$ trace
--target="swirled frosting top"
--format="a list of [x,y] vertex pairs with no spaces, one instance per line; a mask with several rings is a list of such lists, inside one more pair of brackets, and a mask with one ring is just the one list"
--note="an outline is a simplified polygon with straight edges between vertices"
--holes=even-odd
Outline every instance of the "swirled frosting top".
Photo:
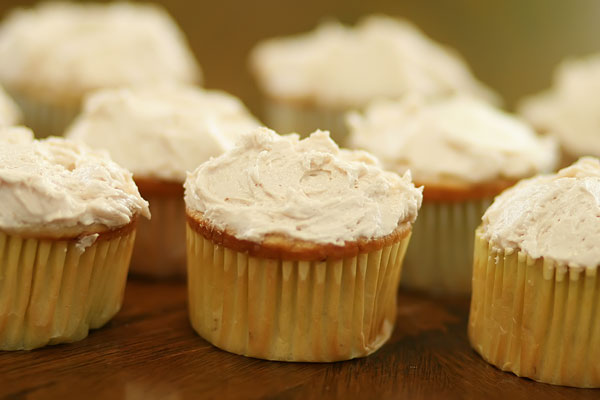
[[543,175],[523,181],[499,195],[483,217],[483,233],[485,238],[501,249],[522,250],[534,258],[548,257],[560,263],[575,267],[597,268],[600,263],[600,248],[598,244],[600,240],[600,160],[589,157],[584,157],[574,164],[551,175]]
[[43,236],[56,234],[60,231],[78,234],[88,231],[91,226],[101,230],[125,226],[137,215],[149,216],[148,204],[140,195],[130,173],[111,160],[106,154],[93,151],[87,147],[62,138],[50,138],[43,140],[35,140],[31,131],[23,127],[0,128],[0,214],[0,231],[37,233]]
[[328,132],[317,131],[302,141],[297,135],[280,136],[267,128],[259,128],[244,136],[235,148],[203,164],[189,175],[185,183],[185,201],[189,210],[200,211],[211,225],[242,239],[260,242],[267,234],[282,234],[292,238],[318,243],[329,243],[339,245],[362,238],[379,238],[392,233],[402,223],[415,221],[422,199],[422,189],[414,187],[409,172],[402,176],[382,170],[375,159],[366,152],[340,149],[329,137]]
[[324,23],[313,32],[291,37],[270,39],[259,44],[251,55],[251,67],[264,91],[272,98],[304,102],[336,108],[360,107],[377,98],[394,98],[415,93],[429,97],[439,97],[457,93],[483,98],[490,101],[499,101],[492,91],[476,80],[463,60],[456,52],[436,43],[424,35],[408,21],[380,16],[371,16],[361,20],[355,27],[347,27],[337,23]]
[[137,177],[152,178],[169,181],[184,182],[187,171],[193,171],[199,164],[233,147],[236,138],[260,125],[238,99],[223,92],[205,90],[193,87],[162,85],[127,89],[114,89],[95,92],[86,99],[82,113],[68,130],[66,136],[74,140],[83,142],[94,148],[107,149],[114,160],[131,171]]
[[29,93],[58,102],[57,98],[65,100],[80,100],[82,95],[94,89],[163,82],[196,83],[201,78],[199,66],[190,51],[182,33],[169,15],[159,6],[147,4],[121,3],[100,4],[59,2],[55,3],[43,3],[32,8],[18,9],[9,14],[0,26],[0,81],[9,88]]
[[353,113],[348,115],[351,145],[371,152],[381,159],[386,168],[400,172],[410,169],[414,180],[420,184],[473,184],[484,183],[500,179],[514,180],[534,175],[540,172],[550,172],[555,166],[558,158],[556,142],[551,138],[537,136],[531,128],[516,118],[495,108],[484,102],[470,98],[456,96],[432,102],[414,98],[406,98],[400,101],[389,101],[377,102],[368,107],[364,115]]
[[537,129],[556,136],[566,152],[575,157],[587,155],[600,156],[600,101],[597,94],[600,90],[600,54],[577,60],[570,60],[561,64],[555,73],[553,87],[547,91],[524,100],[519,107],[521,114]]

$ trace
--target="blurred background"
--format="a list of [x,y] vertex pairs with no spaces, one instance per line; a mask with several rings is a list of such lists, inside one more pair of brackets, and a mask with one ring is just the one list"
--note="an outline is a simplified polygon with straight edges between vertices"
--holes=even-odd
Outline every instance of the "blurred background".
[[[524,95],[536,92],[549,86],[553,69],[564,57],[579,56],[600,50],[600,0],[506,0],[493,2],[477,0],[370,0],[313,0],[293,1],[271,0],[223,0],[213,1],[161,0],[155,2],[163,5],[174,17],[185,33],[203,69],[206,87],[222,89],[240,97],[257,115],[261,116],[259,93],[247,69],[247,56],[254,44],[264,38],[298,33],[313,29],[321,20],[334,18],[346,23],[353,23],[363,15],[375,13],[404,17],[413,21],[429,36],[458,50],[468,62],[477,77],[498,91],[504,98],[509,109]],[[0,19],[13,7],[31,5],[37,1],[0,0]]]

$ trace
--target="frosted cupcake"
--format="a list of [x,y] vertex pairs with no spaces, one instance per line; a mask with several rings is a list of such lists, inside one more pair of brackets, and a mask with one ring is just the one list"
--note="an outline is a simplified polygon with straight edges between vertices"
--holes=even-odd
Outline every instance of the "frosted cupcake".
[[486,360],[501,369],[542,382],[579,387],[600,387],[600,275],[597,268],[600,262],[600,161],[592,158],[582,158],[578,162],[554,175],[546,175],[526,180],[499,195],[483,217],[483,221],[476,234],[475,257],[473,277],[473,293],[469,323],[469,336],[472,346]]
[[520,114],[532,124],[540,132],[550,134],[557,137],[561,145],[563,156],[563,165],[569,165],[581,156],[589,155],[600,156],[600,120],[598,113],[600,102],[596,94],[600,89],[600,54],[581,59],[563,62],[555,72],[553,87],[548,91],[526,99],[520,105]]
[[185,209],[183,199],[183,184],[187,171],[193,171],[199,164],[231,148],[239,135],[260,126],[239,100],[223,92],[202,90],[197,88],[167,85],[132,89],[99,90],[87,98],[82,113],[68,130],[66,136],[95,148],[108,150],[114,160],[131,171],[142,195],[150,202],[150,208],[153,217],[151,221],[140,221],[132,262],[131,272],[154,277],[185,276]]
[[21,116],[19,109],[9,96],[5,92],[0,86],[0,126],[7,126],[16,125],[20,122]]
[[0,261],[0,350],[31,349],[53,344],[77,341],[86,337],[89,329],[101,328],[120,308],[135,235],[136,220],[142,216],[149,217],[147,202],[141,198],[129,172],[120,167],[103,154],[93,152],[86,147],[58,138],[36,141],[29,130],[22,128],[0,128]]
[[354,113],[349,115],[350,142],[353,147],[368,150],[378,157],[386,168],[401,173],[410,170],[417,185],[425,185],[424,201],[420,217],[415,225],[411,246],[408,251],[402,282],[403,286],[435,293],[469,294],[470,290],[473,246],[473,233],[484,211],[496,195],[520,179],[554,169],[557,157],[557,145],[551,138],[540,138],[526,125],[515,118],[483,102],[468,98],[454,97],[438,101],[429,102],[408,98],[398,102],[390,101],[376,103],[369,107],[364,115]]
[[43,3],[29,9],[18,9],[9,14],[0,26],[0,81],[21,107],[25,116],[25,124],[29,126],[40,136],[51,134],[60,135],[79,110],[81,100],[86,93],[96,89],[164,82],[197,83],[200,79],[200,70],[188,47],[184,37],[175,23],[163,9],[153,5],[126,3],[96,4],[57,3]]
[[217,347],[241,355],[273,360],[327,362],[365,356],[375,351],[385,343],[393,330],[396,314],[396,294],[403,258],[422,198],[421,190],[414,187],[408,173],[402,177],[379,168],[375,160],[365,152],[342,150],[329,138],[328,133],[319,131],[301,142],[297,135],[280,136],[264,127],[245,136],[234,149],[201,165],[186,180],[189,312],[192,325],[199,334]]
[[404,20],[378,16],[372,16],[362,19],[355,27],[347,27],[337,23],[325,23],[312,32],[293,37],[272,39],[259,44],[251,55],[251,68],[266,99],[265,110],[268,125],[279,131],[307,133],[319,128],[332,130],[332,136],[339,144],[344,144],[346,129],[343,116],[349,110],[362,108],[376,98],[397,98],[410,94],[418,94],[426,97],[437,98],[460,93],[491,101],[497,101],[496,95],[474,78],[466,64],[456,52],[432,41],[410,23]]

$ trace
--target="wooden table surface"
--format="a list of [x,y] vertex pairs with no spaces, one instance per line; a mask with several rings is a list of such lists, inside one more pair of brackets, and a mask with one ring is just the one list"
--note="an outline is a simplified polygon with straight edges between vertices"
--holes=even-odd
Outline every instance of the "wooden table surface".
[[393,398],[438,399],[448,398],[479,399],[600,399],[600,391],[557,387],[538,383],[502,372],[489,365],[470,349],[466,335],[468,299],[431,299],[417,294],[401,293],[399,297],[398,319],[394,335],[383,348],[368,358],[329,364],[286,363],[263,361],[230,354],[215,348],[195,334],[187,320],[186,292],[184,283],[159,283],[131,280],[127,287],[123,309],[107,326],[91,333],[88,338],[78,343],[54,346],[33,351],[0,352],[0,399],[86,398],[135,399],[258,398],[304,399],[309,398]]

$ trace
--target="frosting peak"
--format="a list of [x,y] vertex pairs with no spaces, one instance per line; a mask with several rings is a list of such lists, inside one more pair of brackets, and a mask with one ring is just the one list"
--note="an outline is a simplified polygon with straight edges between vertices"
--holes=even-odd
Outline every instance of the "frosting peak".
[[263,89],[272,97],[290,100],[314,102],[319,105],[342,108],[349,107],[361,107],[378,97],[395,98],[408,94],[416,93],[429,97],[437,97],[460,93],[497,102],[497,96],[473,77],[466,64],[457,53],[434,42],[422,34],[415,26],[404,20],[380,16],[371,16],[362,20],[354,27],[347,27],[337,23],[325,23],[312,32],[292,37],[271,39],[259,44],[251,55],[251,65]]
[[87,98],[82,113],[68,130],[66,136],[71,139],[83,142],[92,147],[108,150],[114,160],[131,171],[136,177],[155,178],[169,181],[184,182],[187,171],[192,171],[201,163],[230,149],[241,134],[260,125],[238,99],[223,92],[205,90],[193,87],[161,85],[131,89],[118,89],[98,91]]
[[436,101],[426,101],[418,97],[408,97],[400,101],[384,101],[373,103],[364,114],[350,113],[347,118],[352,146],[370,151],[381,159],[386,168],[402,172],[410,169],[416,182],[423,184],[442,184],[449,181],[471,184],[482,183],[498,179],[517,179],[552,170],[557,161],[557,147],[554,139],[538,137],[532,129],[514,117],[476,99],[456,96]]
[[201,165],[185,181],[185,199],[188,209],[202,212],[205,218],[218,229],[225,230],[240,239],[260,241],[268,234],[277,233],[298,239],[319,243],[331,243],[339,245],[362,238],[378,238],[391,234],[402,222],[414,222],[422,199],[421,189],[415,188],[408,173],[401,177],[394,173],[383,171],[375,158],[364,152],[340,149],[329,137],[329,132],[318,131],[302,141],[297,135],[280,136],[265,128],[260,128],[245,135],[234,149]]
[[200,70],[186,43],[184,36],[170,16],[159,5],[123,3],[108,4],[44,3],[29,9],[18,9],[9,14],[0,27],[0,79],[10,90],[35,91],[37,96],[47,96],[56,103],[56,97],[79,100],[82,95],[94,89],[164,82],[194,83],[200,79]]
[[43,140],[34,140],[32,132],[26,128],[14,127],[12,128],[0,128],[0,205],[0,229],[13,232],[25,232],[46,235],[68,232],[76,236],[87,231],[90,226],[92,230],[116,228],[127,224],[138,214],[149,217],[148,203],[141,198],[129,172],[110,160],[105,154],[94,152],[87,148],[61,138],[51,138]]
[[551,175],[543,175],[523,181],[499,195],[483,216],[483,225],[485,238],[502,248],[526,251],[532,258],[548,257],[573,267],[581,267],[596,268],[600,261],[600,248],[597,244],[600,240],[600,160],[586,156],[571,166]]

